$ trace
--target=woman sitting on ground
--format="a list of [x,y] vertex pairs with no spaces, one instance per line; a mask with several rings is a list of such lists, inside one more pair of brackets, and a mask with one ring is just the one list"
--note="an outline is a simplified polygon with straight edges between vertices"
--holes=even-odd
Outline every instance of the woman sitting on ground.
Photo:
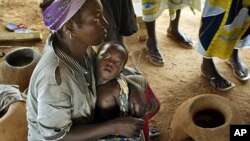
[[[94,123],[93,119],[94,115],[96,99],[96,86],[94,74],[94,52],[91,46],[100,44],[105,36],[107,23],[103,16],[103,12],[101,4],[99,0],[45,0],[41,5],[43,13],[43,19],[46,26],[53,32],[48,38],[45,47],[47,49],[33,72],[30,82],[27,100],[27,114],[29,131],[28,134],[28,140],[47,140],[90,141],[97,140],[109,135],[121,135],[127,137],[131,137],[135,136],[137,132],[143,129],[144,122],[142,119],[134,117],[118,117],[114,119],[99,123]],[[142,90],[135,85],[131,85],[137,92],[130,96],[130,109],[137,115],[143,115],[146,105],[145,99],[141,96]]]

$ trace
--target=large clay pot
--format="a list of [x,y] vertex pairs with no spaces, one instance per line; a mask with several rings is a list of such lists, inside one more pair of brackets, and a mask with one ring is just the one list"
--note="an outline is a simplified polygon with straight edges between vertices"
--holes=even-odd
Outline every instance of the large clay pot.
[[35,67],[41,57],[41,55],[37,49],[33,48],[23,47],[24,48],[20,48],[13,50],[5,55],[2,59],[0,63],[0,83],[3,84],[14,84],[19,85],[20,92],[21,91],[23,91],[28,87],[30,78]]
[[178,107],[173,117],[171,124],[171,137],[173,141],[229,141],[229,124],[242,124],[243,120],[241,117],[239,112],[234,104],[224,97],[213,94],[203,94],[198,96],[191,98],[187,100],[182,104]]
[[7,113],[5,113],[3,117],[0,117],[0,141],[27,141],[28,129],[27,125],[26,112],[26,107],[24,102],[15,102],[10,105],[8,110]]

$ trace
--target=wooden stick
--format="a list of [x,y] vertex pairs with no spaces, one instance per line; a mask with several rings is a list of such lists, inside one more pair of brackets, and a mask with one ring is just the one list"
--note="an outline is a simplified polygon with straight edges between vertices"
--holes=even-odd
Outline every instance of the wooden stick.
[[33,32],[23,33],[7,32],[0,32],[0,42],[3,41],[1,42],[6,41],[35,41],[42,40],[42,36],[40,32]]
[[18,48],[22,48],[27,46],[4,46],[0,45],[0,49],[5,49]]

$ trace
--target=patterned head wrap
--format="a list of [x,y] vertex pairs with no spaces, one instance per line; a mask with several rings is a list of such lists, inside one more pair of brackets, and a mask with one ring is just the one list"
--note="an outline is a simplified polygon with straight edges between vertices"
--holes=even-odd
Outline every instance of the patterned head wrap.
[[44,10],[43,15],[43,20],[45,24],[46,27],[54,32],[58,31],[67,21],[72,18],[72,16],[76,14],[76,13],[82,6],[86,1],[87,0],[55,0],[51,5]]

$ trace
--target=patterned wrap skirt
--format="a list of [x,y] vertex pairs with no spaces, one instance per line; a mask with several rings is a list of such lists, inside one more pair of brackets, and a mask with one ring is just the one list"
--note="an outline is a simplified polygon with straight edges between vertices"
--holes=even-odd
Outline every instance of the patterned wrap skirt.
[[200,12],[201,2],[200,0],[141,0],[142,6],[142,10],[143,20],[147,22],[155,21],[162,13],[165,9],[170,9],[170,16],[175,15],[175,10],[182,9],[186,7],[190,7],[193,9],[199,10]]
[[250,35],[249,37],[250,29],[249,30],[250,22],[250,10],[249,12],[250,4],[250,0],[206,0],[206,1],[202,15],[200,28],[199,32],[198,51],[201,54],[206,58],[210,58],[215,57],[222,59],[227,59],[231,56],[233,49],[237,49],[250,46]]

